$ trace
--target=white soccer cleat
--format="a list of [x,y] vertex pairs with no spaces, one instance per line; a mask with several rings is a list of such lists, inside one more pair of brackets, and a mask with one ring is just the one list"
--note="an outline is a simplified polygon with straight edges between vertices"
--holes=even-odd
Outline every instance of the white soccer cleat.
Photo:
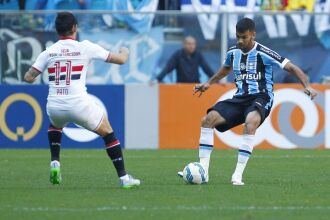
[[231,181],[233,185],[240,186],[244,185],[244,182],[242,182],[242,174],[240,174],[234,173],[232,176]]
[[178,171],[177,173],[179,177],[183,178],[183,171]]
[[138,179],[136,179],[130,175],[129,174],[127,179],[120,179],[120,183],[121,187],[126,189],[136,187],[140,185],[140,180]]

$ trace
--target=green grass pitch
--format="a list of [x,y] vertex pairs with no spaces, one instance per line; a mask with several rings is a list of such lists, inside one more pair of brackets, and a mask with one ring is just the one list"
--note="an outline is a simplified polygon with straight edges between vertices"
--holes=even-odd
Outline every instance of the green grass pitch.
[[212,155],[210,174],[210,182],[205,185],[186,185],[176,174],[178,170],[183,168],[187,163],[197,160],[198,150],[124,150],[127,171],[142,180],[142,184],[139,188],[126,190],[120,188],[113,166],[103,150],[74,150],[62,149],[61,156],[63,184],[54,186],[49,183],[49,150],[0,150],[0,220],[33,219],[140,219],[271,219],[330,219],[330,151],[324,150],[255,150],[246,170],[244,181],[246,186],[232,186],[229,181],[236,163],[236,150],[215,150]]

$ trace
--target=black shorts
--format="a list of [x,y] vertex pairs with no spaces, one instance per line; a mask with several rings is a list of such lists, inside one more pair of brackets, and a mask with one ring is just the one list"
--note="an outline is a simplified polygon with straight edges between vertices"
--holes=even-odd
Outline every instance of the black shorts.
[[261,116],[261,121],[260,126],[269,114],[273,103],[271,98],[266,94],[253,94],[255,95],[250,95],[242,97],[235,97],[235,96],[231,99],[226,100],[217,102],[214,106],[207,110],[207,113],[213,110],[219,112],[222,117],[226,120],[226,123],[218,126],[216,128],[218,131],[223,132],[228,130],[236,126],[244,123],[247,115],[254,110],[258,110]]

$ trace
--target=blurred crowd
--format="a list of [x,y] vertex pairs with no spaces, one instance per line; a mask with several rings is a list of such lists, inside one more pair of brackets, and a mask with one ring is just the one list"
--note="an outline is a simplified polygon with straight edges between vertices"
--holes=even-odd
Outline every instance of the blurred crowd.
[[[192,1],[188,0],[0,0],[0,10],[83,10],[124,10],[137,10],[135,11],[144,10],[181,10],[181,5]],[[256,10],[287,11],[306,11],[311,12],[315,9],[313,4],[323,2],[326,0],[254,0]],[[44,15],[24,15],[17,17],[3,16],[0,26],[6,26],[6,24],[19,29],[25,27],[37,30],[53,30],[53,25],[54,15]],[[85,19],[79,18],[81,22],[81,27],[87,31],[95,29],[106,29],[110,27],[121,26],[121,25],[126,26],[127,23],[131,23],[132,18],[126,19],[119,19],[115,16],[113,20],[111,15],[86,15]],[[154,24],[167,26],[170,27],[177,27],[178,22],[175,16],[169,17],[163,16],[159,16],[154,20]],[[247,0],[232,0],[236,5],[241,6],[251,3]],[[223,0],[220,4],[230,4],[229,0]],[[198,0],[202,3],[210,2],[208,0]],[[155,5],[152,9],[148,5]],[[116,6],[120,4],[120,8]]]
[[[40,10],[61,9],[65,8],[70,9],[106,9],[103,5],[116,0],[0,0],[0,9],[18,9],[22,10],[26,9],[31,10]],[[315,2],[317,1],[321,2],[326,0],[256,0],[256,5],[260,7],[261,10],[283,11],[306,11],[313,12]],[[159,1],[158,6],[158,10],[180,10],[180,6],[183,0],[166,0],[164,1]],[[145,0],[130,0],[133,8],[138,8],[140,3]],[[235,4],[240,5],[246,4],[246,0],[234,0]]]
[[[43,10],[109,10],[112,13],[97,13],[91,12],[77,13],[80,33],[97,35],[115,29],[128,29],[138,36],[142,33],[148,33],[151,27],[162,27],[163,36],[166,42],[166,49],[157,65],[157,69],[153,75],[160,82],[166,82],[167,78],[175,74],[170,75],[176,60],[174,56],[173,61],[167,63],[163,60],[171,60],[171,55],[176,50],[181,51],[180,42],[184,36],[191,35],[196,37],[196,42],[205,54],[206,60],[210,63],[217,63],[217,58],[220,45],[219,40],[220,34],[215,31],[214,37],[217,39],[213,40],[206,39],[203,28],[196,28],[196,25],[205,26],[208,31],[211,28],[206,23],[217,23],[211,18],[207,18],[204,22],[202,18],[198,17],[199,20],[192,16],[179,16],[180,12],[168,15],[164,14],[157,15],[149,14],[121,14],[114,11],[146,11],[167,10],[184,11],[185,7],[189,4],[190,10],[204,10],[205,6],[212,8],[215,1],[207,0],[200,0],[196,1],[190,0],[0,0],[0,10],[42,10],[40,14],[32,13],[6,13],[0,14],[0,28],[6,28],[17,32],[28,33],[33,30],[35,36],[50,34],[54,31],[54,23],[55,13],[44,13]],[[314,72],[315,75],[323,75],[327,77],[320,78],[314,77],[317,81],[322,80],[322,82],[329,81],[328,67],[324,67],[328,62],[326,57],[330,48],[330,30],[327,22],[323,22],[323,30],[317,32],[315,27],[315,34],[301,36],[300,41],[294,40],[295,45],[304,45],[303,52],[298,52],[295,59],[304,60],[303,65],[305,72]],[[217,3],[229,7],[233,5],[243,8],[248,4],[252,5],[253,10],[274,11],[305,11],[309,12],[318,11],[320,4],[327,3],[328,6],[330,0],[222,0]],[[313,61],[307,56],[311,53],[319,53],[323,51],[322,60],[318,59]],[[283,37],[289,37],[278,34],[277,38],[271,38],[272,42],[281,45]],[[295,82],[290,75],[285,75],[284,79],[280,79],[277,81],[286,82]],[[180,77],[176,76],[169,81],[180,81]],[[192,7],[192,3],[199,4],[199,9]],[[211,69],[206,67],[202,70],[209,76],[207,69]],[[284,52],[290,51],[285,47]],[[261,37],[268,33],[265,31]],[[218,68],[211,65],[212,69]],[[321,27],[321,22],[317,27]],[[315,62],[320,62],[316,66]],[[200,67],[199,63],[195,67]],[[214,25],[215,30],[218,26]],[[291,25],[287,27],[295,27]],[[186,65],[190,67],[193,65]]]
[[[115,0],[0,0],[0,9],[13,10],[17,9],[22,10],[28,9],[29,10],[41,10],[45,9],[46,10],[57,9],[65,7],[68,9],[108,9],[103,7]],[[180,10],[181,0],[168,0],[164,1],[159,1],[158,6],[158,10]],[[139,8],[139,4],[144,0],[130,0],[130,1],[134,9]]]
[[263,10],[282,11],[284,10],[287,11],[307,11],[312,12],[314,8],[315,0],[260,0],[260,7]]

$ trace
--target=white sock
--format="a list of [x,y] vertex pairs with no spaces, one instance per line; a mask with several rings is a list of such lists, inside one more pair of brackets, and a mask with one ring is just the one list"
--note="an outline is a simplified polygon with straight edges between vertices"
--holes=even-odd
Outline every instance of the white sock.
[[206,170],[206,172],[208,172],[210,160],[211,153],[212,153],[214,142],[214,130],[211,128],[203,128],[203,127],[201,128],[200,139],[199,154],[200,162],[204,167]]
[[55,168],[60,167],[60,162],[56,160],[53,161],[51,161],[50,166],[50,167]]
[[234,174],[242,176],[248,161],[251,154],[253,150],[253,147],[254,135],[248,135],[244,134],[243,136],[243,140],[241,146],[239,147],[238,158],[236,168]]

